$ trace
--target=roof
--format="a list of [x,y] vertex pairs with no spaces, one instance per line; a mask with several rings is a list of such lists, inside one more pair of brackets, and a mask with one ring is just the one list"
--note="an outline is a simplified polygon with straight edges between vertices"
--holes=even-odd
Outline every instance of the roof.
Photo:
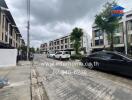
[[5,0],[0,0],[0,6],[6,8],[8,8],[7,4],[6,4]]
[[[16,26],[16,24],[12,15],[10,11],[5,11],[4,9],[4,12],[10,21],[11,21],[12,25]],[[8,9],[8,7],[5,1],[6,0],[0,0],[0,7],[3,7]],[[19,34],[20,32],[18,28],[17,27],[16,29]]]

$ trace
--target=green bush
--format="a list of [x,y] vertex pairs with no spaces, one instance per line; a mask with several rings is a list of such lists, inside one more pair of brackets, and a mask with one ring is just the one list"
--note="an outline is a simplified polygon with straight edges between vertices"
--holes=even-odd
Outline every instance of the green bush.
[[83,56],[84,55],[78,54],[73,54],[75,55],[71,55],[71,59],[74,60],[79,59],[77,60],[81,60]]

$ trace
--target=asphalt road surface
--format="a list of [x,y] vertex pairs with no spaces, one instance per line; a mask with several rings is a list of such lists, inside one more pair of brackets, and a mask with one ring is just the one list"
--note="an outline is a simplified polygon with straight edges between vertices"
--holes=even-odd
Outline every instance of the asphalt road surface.
[[45,55],[35,55],[35,60],[34,58],[33,66],[37,67],[38,73],[39,71],[40,76],[43,80],[44,86],[48,96],[50,100],[132,100],[132,80],[125,77],[110,74],[103,72],[92,70],[82,67],[80,62],[78,61],[60,61],[48,58],[47,59]]

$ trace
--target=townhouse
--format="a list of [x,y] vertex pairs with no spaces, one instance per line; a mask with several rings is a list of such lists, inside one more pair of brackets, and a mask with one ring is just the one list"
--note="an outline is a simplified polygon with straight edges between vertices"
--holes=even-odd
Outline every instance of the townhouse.
[[[124,46],[125,44],[125,38],[127,34],[127,39],[129,44],[131,45],[131,50],[132,48],[132,9],[131,11],[125,12],[124,16],[122,18],[119,22],[118,28],[116,30],[114,34],[114,46],[117,51],[124,52],[125,50]],[[97,24],[93,24],[92,29],[92,50],[94,51],[98,51],[108,48],[110,45],[110,41],[108,39],[108,35],[100,30],[96,25]]]
[[[45,52],[50,51],[56,51],[54,52],[63,51],[70,51],[72,55],[73,54],[75,53],[73,46],[73,43],[70,39],[70,33],[69,35],[63,36],[59,38],[49,41],[48,45],[47,43],[43,44],[39,47],[42,49],[40,50]],[[82,54],[87,53],[89,53],[91,49],[91,45],[90,38],[88,37],[91,37],[84,34],[82,37],[81,42],[80,40],[81,44],[81,47],[80,45],[81,52]]]
[[22,43],[23,43],[22,40],[23,42],[22,35],[20,33],[20,32],[10,12],[8,9],[8,6],[7,6],[5,1],[4,0],[0,0],[0,48],[17,48],[21,47]]
[[48,44],[47,43],[43,43],[42,45],[41,43],[40,50],[42,52],[47,53],[48,51]]

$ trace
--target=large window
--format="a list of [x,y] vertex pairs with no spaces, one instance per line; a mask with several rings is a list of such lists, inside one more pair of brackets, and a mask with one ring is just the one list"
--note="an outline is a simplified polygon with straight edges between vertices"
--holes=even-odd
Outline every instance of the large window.
[[67,39],[65,39],[65,43],[67,43]]
[[57,41],[57,45],[59,45],[59,41]]
[[123,32],[123,23],[120,23],[117,28],[116,27],[115,33],[119,33]]
[[114,37],[114,44],[120,44],[120,37]]
[[63,44],[63,40],[61,40],[61,44]]
[[95,44],[96,46],[99,45],[103,45],[104,43],[103,39],[98,39],[100,40],[95,40]]
[[132,30],[132,20],[131,20],[127,22],[127,28],[128,30]]
[[104,33],[100,30],[96,30],[95,33],[95,37],[98,37],[102,35]]
[[59,49],[59,46],[57,46],[57,49]]

